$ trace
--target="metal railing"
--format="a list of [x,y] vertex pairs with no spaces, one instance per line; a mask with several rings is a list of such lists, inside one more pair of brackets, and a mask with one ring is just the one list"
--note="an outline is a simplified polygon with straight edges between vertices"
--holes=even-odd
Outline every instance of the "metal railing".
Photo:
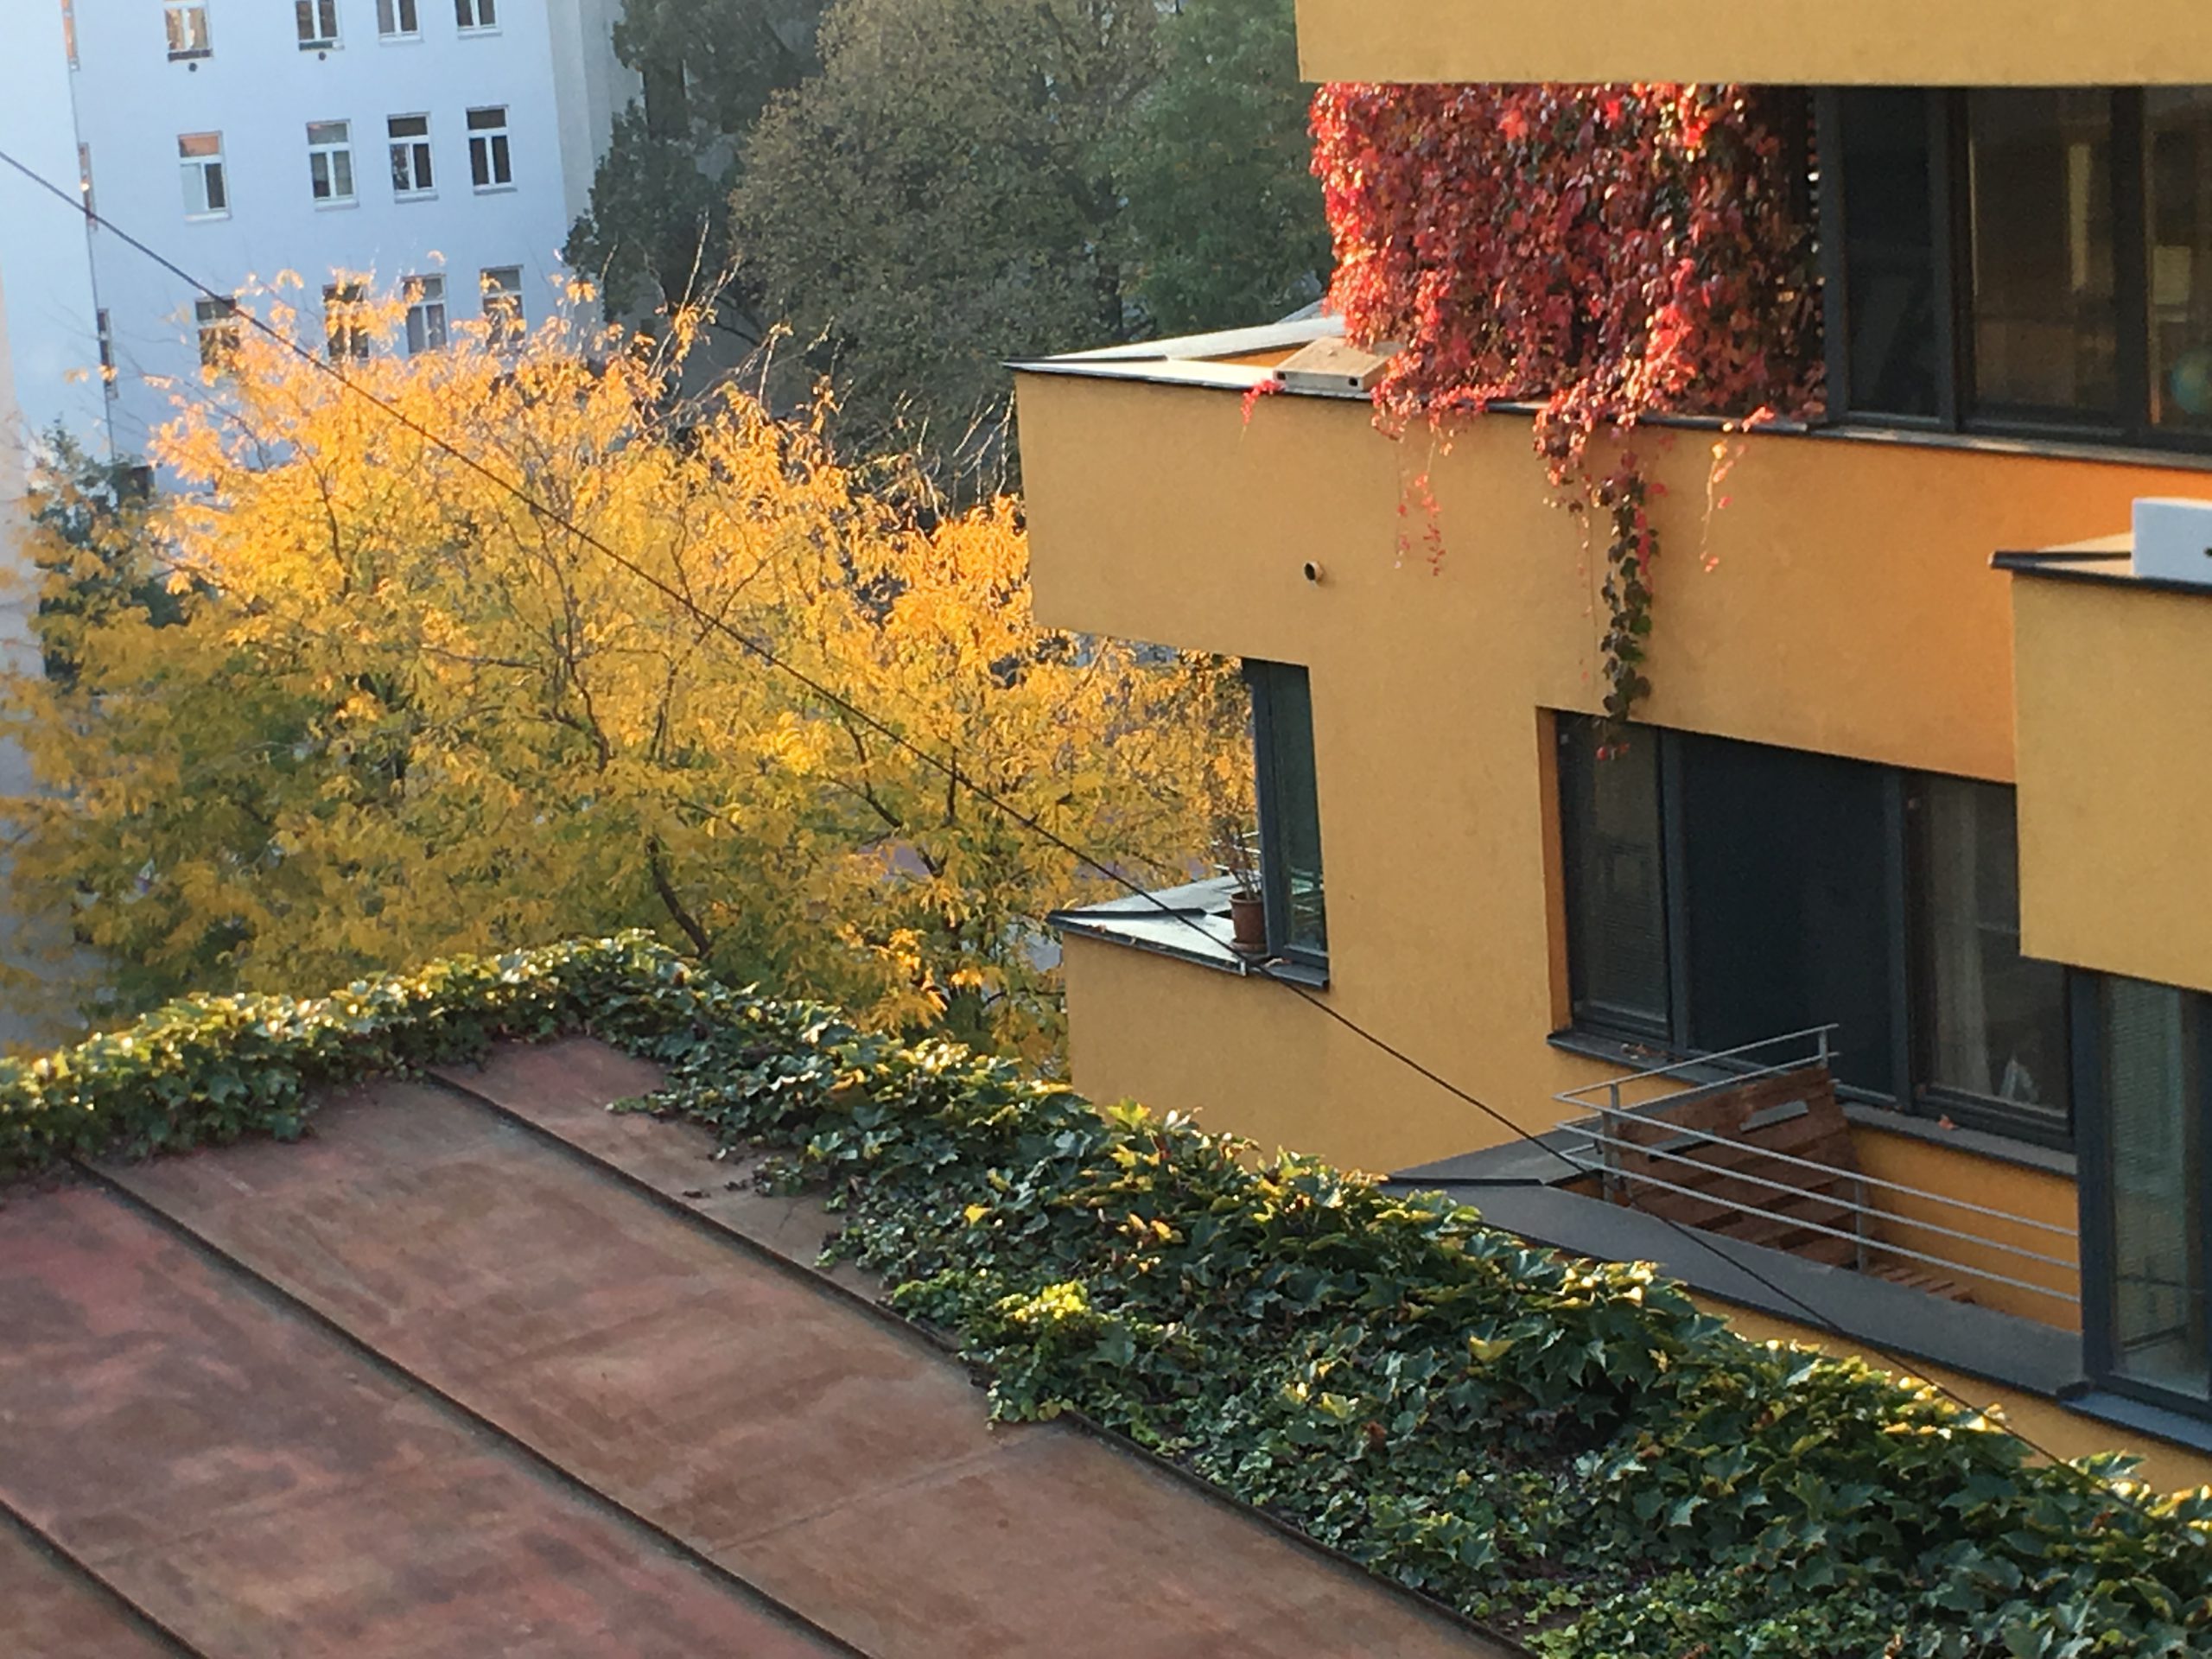
[[[1871,1256],[1892,1257],[2077,1306],[2078,1294],[1881,1238],[1873,1230],[1878,1223],[1997,1253],[2007,1267],[2025,1262],[2078,1276],[2079,1262],[1970,1230],[1966,1216],[2075,1242],[2075,1230],[1960,1198],[1771,1148],[1757,1141],[1673,1122],[1668,1112],[1695,1100],[1720,1096],[1762,1078],[1830,1067],[1834,1025],[1808,1029],[1566,1091],[1554,1098],[1590,1114],[1561,1125],[1570,1139],[1560,1149],[1569,1160],[1599,1178],[1608,1197],[1620,1198],[1637,1186],[1669,1192],[1735,1215],[1785,1221],[1792,1231],[1846,1240],[1853,1245],[1855,1265],[1866,1272]],[[1776,1196],[1764,1204],[1728,1197],[1630,1166],[1628,1157],[1718,1175],[1723,1183],[1766,1189]],[[1764,1163],[1807,1171],[1805,1181],[1793,1181],[1717,1164],[1696,1154],[1707,1147],[1739,1147]],[[1901,1212],[1869,1200],[1874,1190],[1954,1212],[1958,1227]],[[1785,1102],[1748,1120],[1751,1127],[1768,1127],[1802,1114],[1807,1108]],[[1818,1205],[1828,1220],[1778,1213],[1788,1204]],[[1686,1085],[1626,1104],[1624,1099],[1669,1080]],[[1630,1139],[1630,1128],[1665,1131],[1659,1138]]]

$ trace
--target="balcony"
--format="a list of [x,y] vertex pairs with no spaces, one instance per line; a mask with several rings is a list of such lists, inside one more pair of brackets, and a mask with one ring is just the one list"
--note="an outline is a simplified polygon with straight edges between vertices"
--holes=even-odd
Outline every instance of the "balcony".
[[1904,0],[1861,0],[1849,5],[1781,0],[1695,20],[1670,7],[1626,7],[1605,13],[1603,27],[1561,28],[1559,9],[1538,0],[1298,0],[1302,70],[1308,79],[1394,82],[1535,82],[1730,81],[1777,85],[2129,86],[2212,82],[2212,10],[2194,0],[2107,0],[2103,4],[2052,7],[2043,0],[1953,0],[1934,8]]
[[1954,1303],[2010,1306],[2051,1325],[2075,1325],[2080,1304],[2077,1228],[1866,1173],[1831,1071],[1831,1026],[1560,1093],[1559,1102],[1589,1114],[1563,1124],[1558,1149],[1605,1201],[1725,1238],[1866,1274]]

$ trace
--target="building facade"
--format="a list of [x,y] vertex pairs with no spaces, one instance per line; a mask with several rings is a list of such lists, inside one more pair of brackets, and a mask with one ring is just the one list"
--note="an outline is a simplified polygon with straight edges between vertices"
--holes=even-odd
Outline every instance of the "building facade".
[[[434,347],[449,328],[495,306],[537,320],[561,302],[566,275],[559,255],[619,111],[637,89],[611,51],[617,0],[314,0],[297,7],[232,0],[54,0],[67,105],[0,116],[0,127],[40,144],[99,214],[222,296],[270,291],[295,275],[300,288],[282,294],[312,338],[323,308],[356,274],[410,296],[409,348]],[[75,315],[54,333],[78,369],[110,367],[106,425],[119,452],[143,453],[179,393],[196,389],[203,334],[221,327],[220,305],[117,237],[80,219],[75,238],[87,244],[93,302],[90,329]],[[71,133],[66,148],[56,141],[57,114]]]
[[[1020,409],[1039,616],[1053,625],[1243,658],[1253,687],[1270,948],[1256,959],[1230,947],[1226,881],[1063,915],[1075,1081],[1090,1095],[1198,1111],[1211,1126],[1449,1190],[1528,1237],[1597,1256],[1657,1259],[1748,1330],[1888,1355],[2006,1407],[2044,1443],[2071,1452],[2126,1445],[2176,1483],[2212,1475],[2212,777],[2190,685],[2212,641],[2212,591],[2137,555],[2136,503],[2212,497],[2212,16],[2163,0],[2052,10],[1991,0],[1908,16],[1901,5],[1779,4],[1702,32],[1654,10],[1599,31],[1560,31],[1545,7],[1425,0],[1300,0],[1308,77],[1375,82],[1735,80],[1806,89],[1826,299],[1828,415],[1743,439],[1721,511],[1707,512],[1713,428],[1687,421],[1644,442],[1668,541],[1647,700],[1624,746],[1605,727],[1592,555],[1549,489],[1525,416],[1499,411],[1465,425],[1446,449],[1383,435],[1357,391],[1278,370],[1338,330],[1326,319],[1023,365]],[[1401,557],[1402,512],[1416,475],[1433,496],[1441,557]]]

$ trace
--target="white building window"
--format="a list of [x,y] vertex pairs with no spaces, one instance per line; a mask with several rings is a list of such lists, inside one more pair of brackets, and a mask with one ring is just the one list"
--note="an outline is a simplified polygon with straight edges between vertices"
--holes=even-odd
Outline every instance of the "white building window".
[[78,50],[73,0],[60,0],[65,48],[68,67],[73,69],[79,67]]
[[104,388],[106,397],[111,399],[118,396],[118,372],[111,315],[108,309],[101,308],[96,312],[99,359]]
[[434,184],[429,118],[425,114],[389,118],[388,125],[392,187],[395,197],[403,199],[429,195],[434,189]]
[[467,116],[473,184],[478,191],[498,189],[512,185],[512,178],[506,107],[499,106],[468,110]]
[[298,42],[301,50],[322,50],[336,48],[340,43],[338,0],[296,0],[296,16]]
[[410,357],[441,349],[447,344],[447,313],[444,276],[435,275],[407,277],[402,286],[407,306],[405,324],[407,348]]
[[379,38],[389,41],[420,38],[418,0],[377,0]]
[[80,142],[78,146],[81,207],[87,219],[87,230],[97,229],[96,208],[93,185],[91,149],[88,143]]
[[209,27],[207,5],[201,0],[166,0],[165,11],[168,56],[172,60],[202,58],[212,54],[212,37]]
[[349,123],[345,121],[308,123],[307,131],[312,198],[319,204],[349,204],[356,200]]
[[186,213],[191,218],[227,217],[229,207],[220,133],[181,135],[178,142]]
[[351,281],[327,285],[322,291],[328,356],[333,362],[365,359],[370,356],[372,344],[371,321],[367,313],[368,295],[365,283]]
[[240,325],[236,301],[203,297],[196,302],[194,308],[200,359],[204,368],[221,372],[230,367],[240,344]]
[[487,341],[495,350],[505,350],[518,346],[524,339],[526,326],[522,290],[523,270],[519,266],[486,268],[480,275],[484,318],[487,324]]
[[461,31],[476,31],[493,29],[497,27],[496,0],[454,0],[457,25]]

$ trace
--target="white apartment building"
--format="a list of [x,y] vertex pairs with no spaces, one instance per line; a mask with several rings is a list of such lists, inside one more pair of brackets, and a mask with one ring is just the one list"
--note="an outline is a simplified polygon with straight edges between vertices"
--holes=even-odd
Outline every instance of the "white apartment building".
[[[293,299],[310,330],[334,271],[370,272],[380,286],[404,286],[413,302],[406,346],[434,349],[454,323],[484,314],[487,289],[532,322],[556,303],[565,276],[558,251],[581,210],[615,114],[636,90],[610,48],[620,0],[10,0],[11,6],[59,9],[69,92],[70,167],[98,213],[223,295],[245,291],[294,271],[305,285]],[[143,255],[79,217],[78,236],[89,245],[94,318],[92,337],[75,340],[78,362],[111,364],[107,425],[117,448],[137,453],[171,412],[177,386],[196,394],[201,333],[220,324],[219,308]],[[21,124],[0,109],[0,133]]]

